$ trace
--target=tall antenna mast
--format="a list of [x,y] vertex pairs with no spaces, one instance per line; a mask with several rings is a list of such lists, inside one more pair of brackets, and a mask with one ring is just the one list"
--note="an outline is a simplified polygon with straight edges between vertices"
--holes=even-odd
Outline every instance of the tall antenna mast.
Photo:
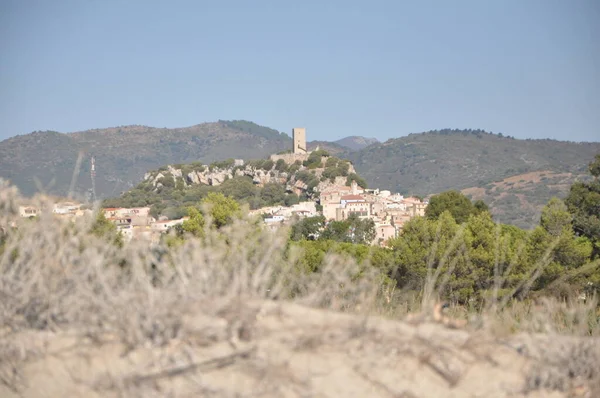
[[91,158],[91,172],[92,192],[92,202],[95,202],[96,200],[96,188],[95,179],[96,175],[95,164],[95,158],[93,155]]

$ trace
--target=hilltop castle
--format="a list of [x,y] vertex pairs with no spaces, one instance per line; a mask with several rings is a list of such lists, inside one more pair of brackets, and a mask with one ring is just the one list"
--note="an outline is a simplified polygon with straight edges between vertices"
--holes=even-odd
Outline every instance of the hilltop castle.
[[306,128],[292,128],[293,147],[291,153],[275,154],[270,156],[270,159],[275,162],[280,159],[284,160],[288,164],[292,164],[297,161],[303,161],[307,160],[310,153],[307,149],[306,140]]

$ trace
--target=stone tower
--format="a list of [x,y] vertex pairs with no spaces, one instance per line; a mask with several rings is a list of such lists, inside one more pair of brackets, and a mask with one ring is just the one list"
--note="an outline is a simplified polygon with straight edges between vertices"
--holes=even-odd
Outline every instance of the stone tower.
[[307,154],[306,143],[306,133],[305,128],[293,128],[292,135],[293,133],[293,144],[294,142],[293,153],[296,154]]

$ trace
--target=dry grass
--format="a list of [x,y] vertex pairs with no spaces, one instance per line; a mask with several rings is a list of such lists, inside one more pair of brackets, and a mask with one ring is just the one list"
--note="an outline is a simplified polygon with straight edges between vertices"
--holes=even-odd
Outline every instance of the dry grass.
[[[0,223],[9,233],[0,257],[0,392],[36,397],[36,388],[54,379],[56,390],[46,386],[45,396],[59,396],[68,391],[70,396],[313,396],[336,396],[364,392],[373,396],[430,396],[436,391],[454,391],[458,395],[478,391],[477,372],[487,369],[501,383],[514,383],[512,393],[525,395],[537,391],[598,393],[600,357],[593,338],[560,338],[561,344],[547,344],[547,339],[562,335],[577,336],[595,334],[598,330],[595,300],[587,303],[546,301],[508,303],[491,311],[477,312],[457,307],[436,306],[435,281],[418,297],[382,284],[380,274],[339,257],[327,255],[320,273],[303,274],[295,261],[303,254],[289,251],[285,234],[274,234],[243,220],[220,232],[207,228],[205,240],[190,239],[174,249],[158,246],[150,250],[147,243],[132,241],[120,249],[89,233],[92,220],[82,218],[71,224],[44,213],[36,222],[17,218],[18,192],[0,180]],[[522,360],[527,364],[526,378],[515,371],[501,361],[506,357]],[[373,312],[397,319],[411,312],[410,323],[369,317]],[[40,365],[55,372],[64,368],[66,373],[44,380]],[[413,369],[415,379],[396,379],[403,370]],[[424,376],[425,386],[414,381]]]

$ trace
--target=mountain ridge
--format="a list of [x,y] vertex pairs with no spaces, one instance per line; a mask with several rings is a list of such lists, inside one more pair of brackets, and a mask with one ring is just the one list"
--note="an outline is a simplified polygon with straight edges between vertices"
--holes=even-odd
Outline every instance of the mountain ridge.
[[[401,193],[425,196],[453,189],[476,193],[475,198],[484,200],[491,205],[492,213],[504,222],[527,228],[538,222],[541,208],[552,196],[565,197],[571,183],[576,180],[590,178],[587,169],[589,163],[600,150],[600,143],[579,143],[546,139],[540,140],[528,139],[522,140],[500,134],[489,133],[483,130],[472,130],[443,129],[414,134],[385,141],[348,154],[357,171],[371,185]],[[531,183],[525,185],[510,181],[505,184],[499,183],[512,177],[545,170],[548,175],[538,178],[530,179]],[[483,193],[472,189],[484,188]]]
[[[372,187],[425,196],[451,189],[463,190],[489,202],[496,215],[502,215],[507,222],[524,227],[531,226],[542,205],[553,196],[563,197],[573,181],[587,178],[587,165],[600,150],[600,142],[579,143],[546,139],[518,139],[477,129],[441,129],[375,142],[362,136],[358,141],[370,144],[356,151],[338,142],[308,141],[309,150],[320,148],[352,162],[357,171]],[[75,170],[74,191],[81,196],[91,188],[90,157],[94,155],[96,162],[96,190],[100,198],[113,197],[137,185],[146,172],[165,165],[200,161],[206,163],[232,158],[259,159],[291,148],[291,136],[245,120],[219,121],[172,129],[133,125],[66,133],[51,131],[15,136],[0,142],[0,177],[9,179],[27,196],[44,189],[49,194],[67,195]],[[530,179],[530,184],[511,181],[499,183],[510,177],[545,171],[547,175]],[[347,138],[356,141],[356,136]]]
[[363,149],[368,146],[374,144],[381,142],[376,138],[370,137],[356,136],[349,136],[332,142],[347,148],[353,151],[357,151]]

